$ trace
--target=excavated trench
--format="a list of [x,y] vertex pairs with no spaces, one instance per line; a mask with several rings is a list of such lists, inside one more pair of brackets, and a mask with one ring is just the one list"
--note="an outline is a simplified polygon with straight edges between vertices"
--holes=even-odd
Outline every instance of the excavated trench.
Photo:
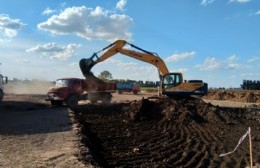
[[216,106],[198,99],[184,99],[180,100],[168,99],[144,99],[127,103],[117,103],[109,105],[95,104],[97,105],[83,105],[74,110],[76,120],[79,124],[81,139],[81,152],[78,158],[84,162],[101,167],[203,167],[246,167],[249,163],[249,149],[247,139],[242,143],[234,154],[219,158],[219,154],[228,152],[233,150],[241,136],[246,132],[250,125],[252,131],[254,164],[260,163],[260,113],[259,109],[232,108],[224,108]]

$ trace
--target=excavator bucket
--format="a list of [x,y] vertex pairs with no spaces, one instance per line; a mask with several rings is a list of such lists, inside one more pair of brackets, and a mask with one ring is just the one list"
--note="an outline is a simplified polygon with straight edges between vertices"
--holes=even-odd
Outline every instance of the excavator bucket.
[[85,77],[89,74],[90,74],[92,68],[95,64],[95,61],[93,59],[89,58],[90,59],[81,59],[79,63],[80,68],[82,72],[82,73]]
[[82,73],[85,77],[89,75],[91,72],[92,67],[99,62],[99,56],[98,58],[97,53],[94,53],[90,58],[86,59],[84,58],[80,60],[79,65],[82,72]]

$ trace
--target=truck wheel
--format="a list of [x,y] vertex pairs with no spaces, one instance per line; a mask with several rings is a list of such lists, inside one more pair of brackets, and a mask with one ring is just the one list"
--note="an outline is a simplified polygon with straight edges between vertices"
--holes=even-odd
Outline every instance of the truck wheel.
[[105,95],[107,96],[103,96],[105,97],[101,99],[103,100],[101,100],[103,104],[110,104],[112,99],[112,96],[110,95]]
[[66,100],[66,105],[69,107],[76,107],[78,104],[78,100],[77,96],[73,95],[70,95]]
[[118,90],[118,94],[122,94],[124,92],[122,90]]
[[133,91],[133,94],[137,95],[138,93],[138,91]]
[[93,104],[97,103],[98,99],[98,96],[96,92],[90,92],[92,93],[88,93],[88,100],[89,100],[91,104]]
[[91,102],[89,103],[93,104],[97,103],[97,100],[93,99],[89,101]]
[[0,105],[2,103],[4,94],[1,89],[0,91]]
[[64,101],[56,100],[51,100],[51,105],[54,106],[61,106],[63,102]]

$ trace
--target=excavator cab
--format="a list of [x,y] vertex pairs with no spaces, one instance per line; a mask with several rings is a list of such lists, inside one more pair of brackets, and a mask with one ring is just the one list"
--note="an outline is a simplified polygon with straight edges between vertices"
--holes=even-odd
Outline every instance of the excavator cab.
[[183,82],[183,77],[181,73],[169,73],[163,76],[162,84],[162,88],[168,88],[175,87],[179,85]]
[[184,82],[183,78],[182,73],[167,73],[169,74],[165,74],[162,79],[162,94],[171,97],[181,96],[200,95],[206,95],[208,91],[208,87],[207,83],[203,83],[203,81],[199,80],[191,80],[186,82],[186,81]]

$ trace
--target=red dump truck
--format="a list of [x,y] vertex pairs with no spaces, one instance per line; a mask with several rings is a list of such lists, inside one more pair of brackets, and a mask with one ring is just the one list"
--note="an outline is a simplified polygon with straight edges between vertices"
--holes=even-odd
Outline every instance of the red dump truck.
[[103,82],[105,81],[99,79],[92,75],[90,75],[85,78],[87,79],[71,78],[63,78],[56,80],[56,82],[55,86],[50,88],[48,91],[46,100],[50,101],[52,105],[61,105],[65,102],[67,106],[72,107],[77,106],[79,100],[88,100],[92,103],[97,103],[95,102],[100,101],[103,103],[110,103],[112,98],[112,93],[117,91],[116,90],[116,82],[113,81],[109,82]]

